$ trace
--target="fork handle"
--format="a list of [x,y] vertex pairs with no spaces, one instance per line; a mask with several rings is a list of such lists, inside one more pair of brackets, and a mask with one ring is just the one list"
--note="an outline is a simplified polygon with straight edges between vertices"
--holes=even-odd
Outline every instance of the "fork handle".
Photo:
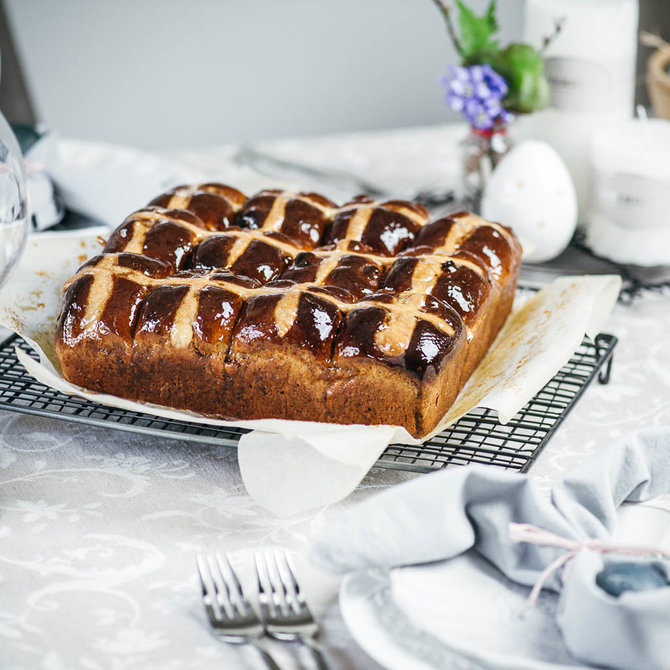
[[270,670],[281,670],[268,651],[264,647],[260,642],[255,641],[251,641],[250,644],[256,649],[257,649],[266,666]]
[[300,638],[300,642],[304,645],[309,648],[316,664],[317,670],[330,670],[328,663],[327,663],[319,645],[311,638],[305,638]]

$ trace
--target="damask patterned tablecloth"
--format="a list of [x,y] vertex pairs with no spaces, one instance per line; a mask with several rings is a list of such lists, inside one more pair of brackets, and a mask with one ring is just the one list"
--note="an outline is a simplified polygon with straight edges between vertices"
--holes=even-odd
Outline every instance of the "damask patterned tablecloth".
[[[221,644],[209,632],[200,600],[194,562],[196,552],[229,551],[244,580],[252,584],[251,558],[255,550],[271,546],[290,548],[308,598],[323,627],[322,642],[334,668],[378,668],[345,630],[337,605],[338,580],[316,572],[306,560],[311,538],[328,517],[386,487],[416,476],[398,471],[374,469],[351,496],[337,505],[285,519],[275,518],[253,502],[243,489],[234,449],[209,447],[2,411],[0,415],[0,668],[89,669],[192,669],[262,667],[252,650]],[[546,489],[581,458],[620,434],[644,426],[670,424],[670,295],[647,294],[630,306],[616,305],[608,330],[619,337],[610,385],[592,384],[552,439],[530,473]],[[348,152],[371,156],[382,148],[440,146],[435,140],[450,134],[440,129],[354,138],[338,143]],[[182,155],[185,162],[209,164],[212,175],[223,168],[228,149]],[[271,648],[283,668],[308,667],[309,659],[277,642]],[[325,141],[286,143],[287,148],[302,146],[307,154],[329,144]],[[429,149],[436,162],[443,160],[437,149]]]

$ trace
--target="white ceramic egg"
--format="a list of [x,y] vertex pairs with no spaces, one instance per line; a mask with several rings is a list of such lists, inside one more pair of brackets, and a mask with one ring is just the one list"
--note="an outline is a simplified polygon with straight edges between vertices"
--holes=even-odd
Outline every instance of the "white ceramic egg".
[[526,140],[513,148],[499,163],[493,172],[485,189],[482,201],[482,216],[489,220],[501,223],[512,228],[523,246],[523,261],[544,262],[557,256],[565,249],[574,233],[577,222],[577,200],[574,184],[565,164],[557,152],[547,143],[536,140]]

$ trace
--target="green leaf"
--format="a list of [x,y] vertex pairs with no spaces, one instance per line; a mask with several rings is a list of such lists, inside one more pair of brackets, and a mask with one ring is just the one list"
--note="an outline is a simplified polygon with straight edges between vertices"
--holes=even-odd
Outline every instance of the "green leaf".
[[480,17],[464,4],[463,0],[455,0],[459,12],[458,19],[460,30],[460,38],[462,49],[462,57],[466,58],[476,52],[487,50],[494,50],[498,48],[498,42],[492,39],[493,35],[498,31],[498,27],[495,15],[496,7],[496,0],[491,1],[484,15]]
[[498,31],[498,27],[497,21],[495,16],[496,8],[496,0],[491,0],[491,1],[485,15],[485,19],[492,30],[492,34]]

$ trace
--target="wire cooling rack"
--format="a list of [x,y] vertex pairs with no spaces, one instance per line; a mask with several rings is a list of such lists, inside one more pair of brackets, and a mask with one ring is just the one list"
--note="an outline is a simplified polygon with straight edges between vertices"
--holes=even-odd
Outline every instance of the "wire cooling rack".
[[[449,466],[473,463],[489,464],[523,472],[527,471],[549,439],[592,380],[597,376],[600,383],[608,383],[617,337],[600,333],[593,342],[585,339],[570,360],[548,384],[506,425],[499,425],[494,411],[486,409],[476,409],[442,432],[419,446],[395,444],[389,446],[378,461],[376,466],[419,472],[428,472]],[[14,336],[0,344],[0,408],[169,438],[226,446],[235,446],[245,429],[213,426],[157,417],[153,415],[104,406],[84,399],[65,395],[38,382],[29,376],[14,354],[16,346],[33,355],[32,351],[21,338]]]

